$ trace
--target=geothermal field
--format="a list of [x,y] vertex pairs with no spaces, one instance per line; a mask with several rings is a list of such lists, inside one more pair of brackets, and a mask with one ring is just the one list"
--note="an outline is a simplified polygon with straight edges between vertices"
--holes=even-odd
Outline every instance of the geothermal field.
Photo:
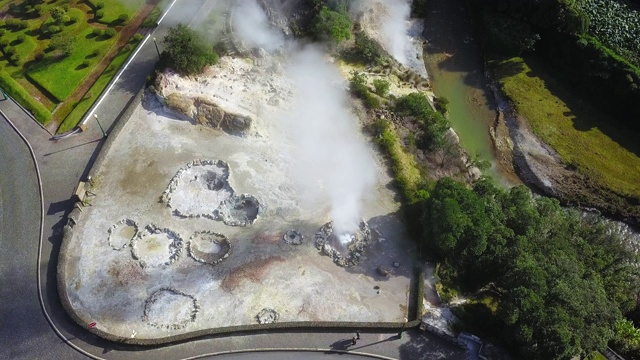
[[[85,207],[67,248],[62,279],[70,304],[80,319],[114,336],[152,339],[204,329],[271,322],[324,321],[402,322],[406,316],[416,251],[398,215],[399,204],[384,160],[362,132],[362,112],[346,93],[347,83],[331,60],[317,48],[286,44],[276,31],[268,38],[243,38],[249,48],[260,49],[249,56],[226,56],[200,76],[185,79],[168,71],[157,80],[156,95],[149,90],[111,146],[93,182],[91,206]],[[251,18],[266,26],[266,15],[258,13]]]

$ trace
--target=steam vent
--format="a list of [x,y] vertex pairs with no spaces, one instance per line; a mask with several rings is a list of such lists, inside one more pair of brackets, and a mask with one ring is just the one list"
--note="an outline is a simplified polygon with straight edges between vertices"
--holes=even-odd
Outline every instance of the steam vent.
[[361,256],[365,248],[369,244],[371,237],[371,232],[367,223],[362,219],[359,225],[359,230],[353,233],[337,234],[334,233],[333,222],[326,223],[315,235],[315,244],[316,248],[326,255],[331,257],[336,264],[343,267],[350,267],[359,264]]

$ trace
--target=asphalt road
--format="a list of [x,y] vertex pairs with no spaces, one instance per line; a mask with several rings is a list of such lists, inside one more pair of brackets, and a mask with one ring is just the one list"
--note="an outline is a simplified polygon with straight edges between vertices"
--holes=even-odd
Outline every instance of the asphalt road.
[[[0,101],[0,108],[25,136],[33,147],[40,170],[44,197],[44,216],[42,245],[39,250],[40,201],[34,163],[25,144],[2,117],[0,117],[0,294],[0,340],[0,359],[83,359],[87,357],[73,347],[78,348],[95,358],[116,359],[182,359],[234,350],[291,348],[334,349],[352,336],[351,332],[279,332],[244,334],[222,337],[214,337],[161,347],[135,347],[112,343],[94,336],[76,324],[67,316],[60,303],[56,287],[56,265],[64,222],[73,205],[71,196],[79,180],[84,180],[103,144],[102,134],[92,119],[86,132],[58,142],[50,141],[50,135],[11,101]],[[410,331],[401,340],[392,334],[376,333],[364,334],[357,346],[347,349],[353,352],[374,353],[400,359],[465,358],[460,350],[434,336]],[[158,57],[153,41],[149,39],[96,111],[104,127],[110,131],[134,96],[143,86]],[[180,22],[188,23],[212,5],[213,0],[179,0],[152,36],[159,40],[163,38],[167,28]],[[41,308],[38,296],[38,288],[42,291],[44,306],[54,325],[48,323]],[[297,359],[315,355],[304,354],[290,355]],[[38,273],[43,277],[39,285],[36,278]],[[36,259],[40,250],[42,256],[39,264]],[[257,359],[267,358],[260,354]]]

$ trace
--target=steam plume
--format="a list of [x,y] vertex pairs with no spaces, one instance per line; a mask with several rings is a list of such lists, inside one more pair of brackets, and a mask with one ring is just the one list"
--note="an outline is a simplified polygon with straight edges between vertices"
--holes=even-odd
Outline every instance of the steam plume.
[[258,3],[254,0],[239,1],[233,12],[233,22],[236,34],[251,47],[258,47],[270,52],[280,47],[284,44],[284,36],[280,33],[271,29],[267,17]]
[[[364,13],[364,21],[368,23],[374,30],[380,32],[377,38],[383,46],[397,61],[406,66],[409,62],[407,55],[408,49],[414,46],[408,34],[408,21],[410,17],[410,0],[357,0],[350,2],[351,12],[360,12]],[[375,7],[380,9],[375,14],[383,14],[379,19],[369,18],[369,10]]]
[[328,197],[331,203],[331,216],[337,233],[354,232],[357,228],[361,214],[361,199],[374,183],[375,179],[374,165],[363,139],[359,137],[355,119],[348,109],[347,94],[343,87],[336,86],[344,82],[335,67],[324,61],[322,53],[314,47],[306,47],[292,56],[287,72],[295,87],[295,103],[287,117],[288,127],[293,133],[296,144],[296,169],[306,180],[303,184],[306,190],[312,192],[321,192]]
[[[344,80],[335,67],[324,60],[322,51],[309,46],[292,51],[287,68],[287,74],[295,90],[295,98],[291,110],[284,117],[286,136],[293,142],[295,163],[293,177],[298,183],[306,202],[314,200],[329,200],[331,204],[331,216],[337,234],[352,232],[358,229],[359,220],[362,215],[361,202],[364,195],[375,182],[375,167],[367,149],[364,139],[360,138],[355,119],[348,109],[348,95],[344,87]],[[285,41],[282,34],[270,28],[268,20],[261,7],[254,0],[242,1],[234,12],[234,26],[238,35],[246,42],[253,46],[261,47],[268,51],[281,47]]]

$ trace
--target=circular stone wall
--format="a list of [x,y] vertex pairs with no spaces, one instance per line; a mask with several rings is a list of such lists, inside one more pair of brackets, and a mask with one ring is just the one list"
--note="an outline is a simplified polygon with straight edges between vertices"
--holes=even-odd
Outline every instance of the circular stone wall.
[[131,240],[137,235],[138,230],[138,226],[136,222],[130,219],[125,219],[118,222],[112,226],[108,230],[108,244],[115,250],[119,251],[123,249],[130,244]]
[[259,202],[254,196],[247,194],[242,194],[239,196],[234,196],[221,203],[219,208],[215,213],[216,217],[222,220],[226,225],[233,226],[247,226],[253,224],[258,217],[259,207]]
[[163,288],[150,295],[145,302],[143,319],[147,324],[161,329],[172,330],[182,329],[191,322],[195,321],[199,306],[197,300],[192,296],[171,288]]
[[160,201],[166,203],[169,208],[173,209],[173,214],[180,217],[203,217],[215,220],[220,220],[230,226],[247,226],[253,224],[257,218],[260,208],[259,202],[254,196],[247,194],[237,195],[228,182],[230,171],[228,164],[220,160],[195,160],[179,170],[170,182],[168,187],[160,197]]
[[139,261],[142,267],[150,266],[154,267],[168,265],[177,260],[181,254],[182,250],[182,240],[177,233],[169,229],[161,229],[153,225],[148,225],[145,229],[139,232],[138,236],[131,241],[132,247],[132,256]]
[[189,242],[187,245],[189,256],[199,262],[214,265],[220,262],[229,256],[230,252],[230,244],[227,238],[223,235],[215,232],[204,231],[202,232],[197,232],[191,237]]
[[324,254],[331,257],[337,265],[345,267],[355,266],[359,263],[361,255],[371,238],[371,233],[368,225],[363,219],[359,225],[359,230],[352,234],[335,234],[332,221],[326,224],[315,234],[315,246]]
[[172,208],[175,215],[183,217],[213,217],[213,212],[219,207],[221,203],[234,195],[234,192],[228,182],[229,170],[228,164],[220,160],[196,160],[189,163],[178,171],[161,197],[162,201],[167,203],[168,207]]

